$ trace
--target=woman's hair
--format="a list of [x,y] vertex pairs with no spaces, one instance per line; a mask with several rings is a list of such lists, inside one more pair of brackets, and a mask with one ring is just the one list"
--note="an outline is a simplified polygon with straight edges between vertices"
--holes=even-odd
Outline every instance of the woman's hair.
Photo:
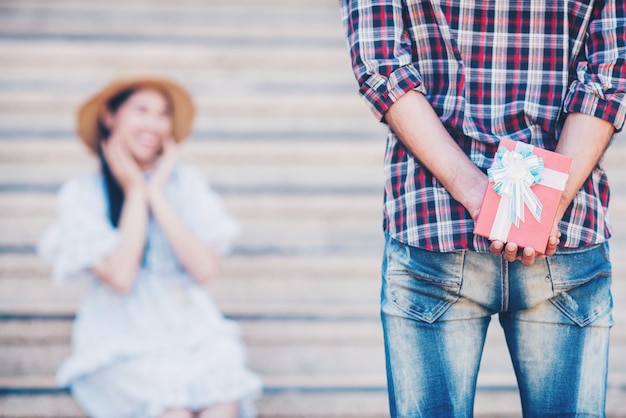
[[[108,203],[108,211],[109,219],[112,225],[117,229],[121,213],[122,208],[124,201],[124,194],[122,189],[112,172],[104,155],[100,143],[98,146],[98,155],[100,160],[105,183],[105,193]],[[118,93],[107,102],[106,107],[113,115],[119,108],[137,89],[131,88]],[[100,119],[98,123],[99,126],[100,142],[108,140],[110,135],[110,130]]]

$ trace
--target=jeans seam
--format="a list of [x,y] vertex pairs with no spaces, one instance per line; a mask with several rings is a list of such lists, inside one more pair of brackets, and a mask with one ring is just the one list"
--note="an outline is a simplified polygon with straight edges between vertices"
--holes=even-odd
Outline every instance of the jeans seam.
[[509,264],[501,255],[501,265],[502,269],[501,272],[502,288],[502,292],[501,311],[504,312],[508,311],[509,305]]

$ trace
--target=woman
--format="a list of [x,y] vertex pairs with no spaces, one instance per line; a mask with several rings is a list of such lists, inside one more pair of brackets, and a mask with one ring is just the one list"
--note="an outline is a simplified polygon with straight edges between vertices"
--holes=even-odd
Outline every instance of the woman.
[[102,171],[72,179],[62,187],[58,199],[58,220],[45,234],[39,246],[40,253],[51,262],[53,279],[60,282],[87,281],[87,291],[74,323],[71,354],[56,373],[59,384],[70,387],[73,395],[85,412],[94,417],[248,417],[254,415],[252,400],[260,393],[260,378],[245,368],[245,354],[237,327],[223,318],[203,285],[215,278],[220,254],[227,252],[238,226],[226,212],[218,197],[206,187],[202,178],[195,170],[176,161],[176,144],[187,136],[195,112],[187,91],[167,79],[142,76],[115,80],[83,105],[78,111],[78,135],[100,159]]

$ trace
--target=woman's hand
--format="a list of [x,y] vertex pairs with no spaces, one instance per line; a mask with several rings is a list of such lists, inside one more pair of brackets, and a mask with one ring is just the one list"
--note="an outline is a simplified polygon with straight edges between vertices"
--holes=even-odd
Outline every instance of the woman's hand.
[[163,154],[151,179],[147,186],[147,191],[149,199],[153,200],[156,196],[161,195],[169,179],[178,157],[178,150],[175,142],[173,138],[169,138],[163,141]]
[[114,176],[126,195],[134,191],[143,191],[145,184],[144,176],[140,168],[132,156],[124,140],[118,135],[113,134],[108,141],[102,141],[102,149],[106,160]]

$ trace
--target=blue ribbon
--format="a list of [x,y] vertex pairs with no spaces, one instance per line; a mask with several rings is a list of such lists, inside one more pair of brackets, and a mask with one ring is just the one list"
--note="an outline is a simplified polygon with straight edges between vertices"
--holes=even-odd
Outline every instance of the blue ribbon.
[[544,167],[543,159],[533,154],[533,146],[526,144],[519,144],[514,152],[502,147],[498,149],[493,166],[488,171],[489,180],[494,183],[492,187],[501,197],[508,197],[508,216],[511,223],[518,227],[520,222],[524,222],[524,206],[528,207],[534,218],[539,222],[541,218],[542,204],[530,187],[541,182],[541,173]]

